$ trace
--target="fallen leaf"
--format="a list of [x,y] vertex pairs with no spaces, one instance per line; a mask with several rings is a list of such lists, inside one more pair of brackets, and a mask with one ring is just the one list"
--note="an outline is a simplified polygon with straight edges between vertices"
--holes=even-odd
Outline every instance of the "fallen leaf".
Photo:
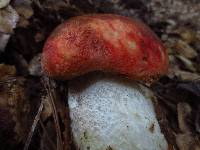
[[0,0],[0,9],[6,7],[10,2],[10,0]]
[[15,10],[19,13],[18,14],[26,19],[28,19],[34,14],[33,10],[31,6],[31,1],[25,0],[17,0],[16,2],[15,0],[14,6]]
[[0,64],[0,78],[1,80],[7,77],[10,77],[15,75],[16,74],[16,70],[15,66],[8,65],[4,64]]
[[193,64],[193,62],[189,59],[185,57],[180,55],[176,55],[177,58],[183,63],[185,68],[188,70],[195,72],[196,70],[196,69]]
[[180,150],[200,150],[200,142],[197,136],[192,134],[193,133],[186,133],[184,134],[177,134],[176,137],[176,141],[177,145]]
[[177,32],[184,41],[189,44],[190,43],[194,42],[196,39],[196,32],[195,34],[194,30],[191,29],[186,27],[180,27],[177,31]]
[[34,13],[34,12],[31,5],[31,1],[29,0],[17,0],[16,2],[15,0],[13,6],[19,15],[20,17],[18,26],[23,27],[25,27],[29,25],[29,21],[28,19],[32,17]]
[[181,70],[177,68],[170,68],[169,70],[168,77],[173,78],[176,76],[177,77],[184,81],[192,81],[199,80],[200,79],[200,75],[198,73],[194,73],[186,71]]
[[10,37],[10,33],[11,34],[13,33],[13,29],[15,28],[17,23],[19,19],[19,17],[17,13],[11,6],[7,6],[6,8],[2,9],[0,9],[0,51],[4,51],[5,48]]
[[198,55],[198,53],[188,44],[184,41],[179,39],[179,41],[178,39],[175,46],[174,44],[174,49],[180,54],[185,57],[190,59],[193,58],[197,57]]
[[187,133],[185,132],[189,132],[191,131],[190,122],[188,121],[192,121],[188,119],[191,119],[191,113],[192,109],[189,104],[185,103],[178,103],[177,108],[178,122],[179,128],[181,131],[182,132]]
[[0,9],[0,30],[2,33],[6,33],[9,34],[13,32],[13,28],[15,28],[17,23],[19,19],[19,17],[16,11],[10,6],[7,7],[3,9]]

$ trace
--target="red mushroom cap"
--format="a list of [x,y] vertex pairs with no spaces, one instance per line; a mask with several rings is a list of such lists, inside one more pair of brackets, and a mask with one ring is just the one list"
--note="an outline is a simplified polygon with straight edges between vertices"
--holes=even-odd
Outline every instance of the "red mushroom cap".
[[109,14],[96,14],[94,15],[86,15],[72,18],[57,27],[45,43],[42,56],[42,66],[45,73],[51,77],[61,79],[68,79],[94,71],[101,71],[124,75],[129,78],[136,80],[143,80],[148,81],[157,78],[161,75],[166,73],[168,68],[168,56],[165,48],[162,43],[150,29],[140,21],[122,16]]

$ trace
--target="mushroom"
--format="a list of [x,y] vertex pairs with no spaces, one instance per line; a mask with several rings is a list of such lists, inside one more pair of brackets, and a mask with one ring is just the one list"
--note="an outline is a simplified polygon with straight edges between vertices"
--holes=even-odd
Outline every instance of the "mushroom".
[[150,29],[140,21],[122,16],[109,14],[96,14],[94,15],[87,15],[75,17],[70,19],[57,27],[48,39],[44,46],[42,57],[42,68],[47,75],[53,78],[65,80],[69,80],[68,93],[68,101],[70,112],[72,133],[77,149],[84,150],[167,150],[167,143],[165,138],[161,131],[157,120],[152,101],[153,94],[150,90],[135,81],[153,82],[160,76],[166,73],[168,68],[168,58],[166,50],[162,43]]

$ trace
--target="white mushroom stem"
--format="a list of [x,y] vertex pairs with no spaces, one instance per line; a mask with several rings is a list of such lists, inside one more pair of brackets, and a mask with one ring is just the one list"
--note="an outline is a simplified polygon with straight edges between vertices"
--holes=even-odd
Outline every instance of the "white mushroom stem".
[[152,101],[151,102],[152,93],[146,88],[138,84],[115,77],[113,78],[101,75],[90,76],[75,79],[69,83],[68,100],[69,101],[70,115],[72,121],[72,125],[71,123],[73,138],[78,150],[167,150],[167,143],[160,129],[155,113]]

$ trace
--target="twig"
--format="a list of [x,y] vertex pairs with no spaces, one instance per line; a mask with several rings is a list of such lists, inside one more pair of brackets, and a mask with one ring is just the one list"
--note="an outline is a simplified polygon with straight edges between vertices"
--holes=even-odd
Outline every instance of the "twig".
[[51,90],[52,89],[51,86],[49,79],[48,80],[48,81],[43,80],[43,83],[49,97],[50,102],[53,109],[53,116],[55,124],[57,137],[57,149],[59,150],[63,150],[63,146],[62,141],[61,131],[59,123],[58,115],[54,100],[55,100],[55,98]]
[[41,103],[37,113],[33,122],[32,127],[31,125],[31,130],[29,132],[28,137],[25,143],[24,149],[22,150],[28,150],[29,146],[31,142],[31,140],[33,136],[33,134],[37,125],[40,118],[41,113],[43,109],[43,101],[41,101]]
[[54,149],[56,150],[56,146],[55,145],[49,136],[47,131],[46,130],[46,129],[42,121],[40,119],[39,122],[43,130],[46,135],[49,142],[53,148]]
[[9,77],[5,79],[1,79],[0,82],[0,84],[2,84],[14,82],[17,80],[15,77]]

